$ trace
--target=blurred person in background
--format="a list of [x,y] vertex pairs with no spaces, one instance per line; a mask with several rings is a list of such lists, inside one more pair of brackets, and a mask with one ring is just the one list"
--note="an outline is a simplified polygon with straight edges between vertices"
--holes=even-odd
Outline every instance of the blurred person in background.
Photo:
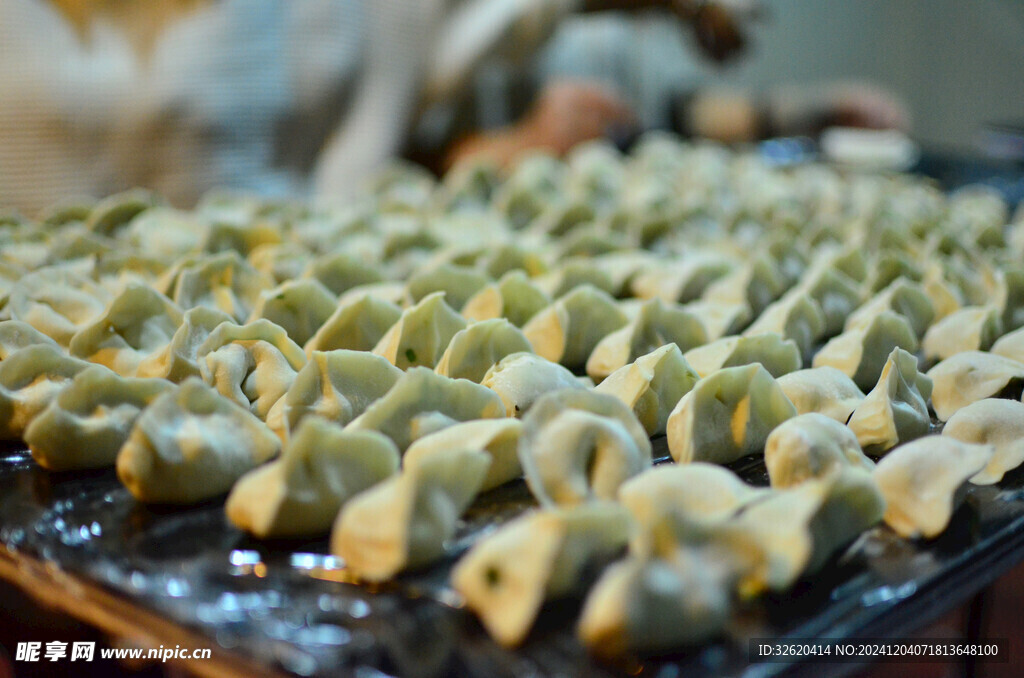
[[[527,149],[544,148],[560,154],[577,143],[633,127],[660,125],[628,87],[651,63],[632,41],[607,43],[595,52],[592,36],[584,29],[581,47],[570,31],[563,41],[567,58],[552,57],[538,67],[534,56],[571,14],[615,9],[655,10],[670,18],[673,32],[688,24],[705,54],[719,61],[735,55],[743,45],[740,22],[751,8],[750,0],[471,0],[150,0],[0,0],[0,204],[30,213],[73,195],[104,195],[138,185],[159,191],[177,205],[188,206],[213,186],[274,196],[314,195],[324,199],[342,199],[391,159],[405,154],[440,172],[466,157],[484,155],[503,165]],[[802,131],[849,107],[850,121],[877,127],[904,124],[900,107],[871,90],[845,101],[846,94],[817,92],[777,104],[745,94],[698,91],[681,98],[675,82],[670,100],[683,132],[730,141]],[[479,89],[472,86],[484,65],[497,59],[525,72],[540,68],[539,85],[527,110],[496,127],[465,111]],[[624,65],[616,81],[587,70],[601,61]]]

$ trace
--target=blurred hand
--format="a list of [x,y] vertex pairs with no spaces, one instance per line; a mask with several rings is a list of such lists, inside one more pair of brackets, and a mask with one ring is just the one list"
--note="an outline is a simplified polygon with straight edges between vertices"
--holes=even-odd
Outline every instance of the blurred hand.
[[548,149],[558,154],[562,154],[579,143],[602,137],[610,132],[635,126],[636,118],[632,110],[622,99],[602,86],[592,83],[572,81],[558,81],[546,86],[524,118],[514,128],[524,146]]

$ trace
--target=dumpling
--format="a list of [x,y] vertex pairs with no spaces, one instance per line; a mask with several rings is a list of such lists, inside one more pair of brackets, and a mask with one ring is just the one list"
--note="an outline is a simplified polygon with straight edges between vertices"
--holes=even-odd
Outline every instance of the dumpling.
[[174,301],[183,309],[189,309],[200,305],[218,309],[232,316],[237,322],[244,322],[249,316],[259,297],[260,292],[273,286],[272,277],[255,270],[234,251],[227,251],[204,258],[182,268],[177,272],[172,285]]
[[135,188],[106,197],[94,205],[85,224],[88,229],[96,233],[107,235],[112,235],[118,230],[128,225],[137,215],[150,208],[160,204],[160,199],[153,193],[144,189]]
[[460,308],[482,288],[490,282],[487,276],[475,269],[467,267],[448,264],[443,264],[433,269],[417,273],[409,278],[407,286],[410,295],[415,302],[419,302],[427,296],[441,291],[446,302],[453,308]]
[[507,416],[522,417],[536,400],[547,392],[569,388],[583,389],[587,388],[567,368],[531,353],[524,352],[508,355],[488,370],[480,383],[498,394],[506,409]]
[[747,304],[719,304],[711,302],[698,301],[686,304],[681,308],[696,317],[704,327],[708,341],[713,341],[739,333],[749,322],[752,317],[751,310]]
[[765,368],[756,363],[739,367],[724,368],[701,380],[681,399],[672,412],[667,423],[668,444],[671,455],[679,463],[702,461],[725,464],[762,450],[768,434],[779,424],[797,414],[794,407]]
[[77,332],[69,343],[69,354],[107,367],[123,376],[135,376],[140,363],[148,356],[168,346],[178,328],[183,323],[183,315],[178,306],[161,294],[150,288],[139,285],[130,285],[114,299],[101,315]]
[[537,277],[533,281],[541,290],[551,298],[559,298],[580,285],[589,285],[610,295],[614,295],[618,291],[613,280],[609,274],[602,270],[589,258],[578,257],[571,260],[563,260],[557,268]]
[[804,279],[796,289],[805,292],[819,303],[825,318],[824,336],[832,336],[842,331],[845,321],[852,311],[860,304],[862,297],[857,283],[839,270],[826,267],[821,267]]
[[326,352],[314,352],[304,366],[299,370],[287,392],[271,408],[266,417],[267,424],[284,442],[306,416],[316,415],[334,423],[344,426],[361,414],[374,402],[385,395],[403,374],[400,370],[381,357],[367,352],[338,350]]
[[853,413],[848,424],[864,450],[875,455],[880,455],[899,443],[914,439],[927,434],[931,423],[927,403],[933,387],[931,378],[917,371],[917,357],[895,347],[887,360],[877,384]]
[[682,397],[692,388],[699,378],[698,374],[689,366],[676,344],[671,343],[637,359],[632,363],[615,371],[594,390],[598,392],[614,396],[630,407],[645,429],[649,436],[664,433],[669,414]]
[[0,360],[6,359],[9,355],[22,348],[33,345],[48,345],[61,351],[57,342],[25,322],[14,320],[0,321]]
[[480,487],[481,492],[489,490],[522,476],[522,469],[518,456],[518,444],[522,429],[522,421],[512,418],[484,419],[456,423],[440,430],[417,439],[407,449],[404,456],[406,463],[411,463],[419,456],[432,454],[441,449],[466,449],[486,452],[491,458],[489,470]]
[[334,295],[339,295],[354,287],[381,282],[383,278],[379,270],[373,265],[362,260],[356,256],[345,252],[335,252],[318,258],[311,262],[303,273],[303,277],[316,279]]
[[249,410],[264,421],[271,408],[285,393],[294,381],[297,372],[306,362],[305,354],[287,335],[283,329],[266,320],[259,320],[242,326],[225,323],[215,328],[197,350],[201,378],[221,394]]
[[795,342],[772,332],[755,335],[726,337],[686,352],[684,357],[697,373],[704,377],[708,376],[721,369],[758,363],[762,365],[774,378],[801,369],[801,357],[800,350]]
[[1001,311],[1001,325],[1004,332],[1012,331],[1024,326],[1024,268],[1018,266],[1002,270],[999,282],[997,304]]
[[964,351],[947,358],[928,371],[928,375],[933,382],[932,405],[939,420],[946,421],[958,410],[978,400],[997,396],[1008,388],[1024,383],[1024,363],[995,354],[976,351]]
[[999,338],[992,346],[990,352],[993,354],[1005,357],[1020,362],[1024,362],[1024,329],[1020,329],[1009,333]]
[[829,341],[815,356],[812,362],[813,367],[831,366],[850,376],[860,389],[869,390],[875,385],[892,350],[898,347],[912,353],[918,350],[918,342],[913,329],[905,318],[891,311],[882,311],[871,320],[870,324],[843,333]]
[[305,344],[304,349],[308,356],[315,351],[327,351],[339,349],[362,351],[369,351],[374,348],[392,326],[396,324],[402,315],[401,308],[394,303],[366,294],[347,303],[339,303],[331,315]]
[[483,379],[489,369],[505,357],[512,354],[531,351],[531,345],[521,330],[502,317],[473,323],[456,333],[438,362],[436,369],[436,373],[453,378],[463,378],[478,383]]
[[60,265],[46,267],[22,276],[12,288],[5,308],[11,319],[23,321],[53,339],[62,346],[67,346],[76,332],[102,313],[112,295],[73,266]]
[[197,215],[167,207],[152,207],[133,218],[119,236],[125,240],[142,255],[163,258],[169,260],[184,256],[196,250],[204,237],[207,226]]
[[78,373],[90,367],[90,363],[66,355],[57,348],[47,344],[36,344],[19,349],[0,362],[0,439],[8,440],[21,438],[27,426],[57,395]]
[[301,279],[287,282],[268,290],[261,292],[249,318],[250,322],[260,319],[266,319],[283,328],[295,343],[302,346],[315,334],[334,313],[336,301],[331,292],[316,280],[308,279]]
[[382,281],[384,282],[355,286],[338,297],[338,307],[346,306],[368,295],[393,304],[401,308],[406,308],[413,305],[404,284],[396,281]]
[[246,473],[234,484],[225,504],[226,515],[233,525],[260,538],[277,538],[315,536],[328,533],[339,511],[348,499],[395,474],[399,466],[399,452],[387,436],[371,431],[348,432],[320,417],[310,417],[303,420],[277,460]]
[[537,400],[524,417],[523,430],[519,443],[519,458],[530,490],[543,506],[576,504],[592,500],[613,500],[619,487],[624,481],[649,467],[652,462],[651,444],[645,431],[630,409],[617,398],[584,390],[564,390],[551,392]]
[[26,428],[24,436],[35,460],[48,470],[59,471],[113,466],[119,450],[126,440],[135,421],[142,410],[159,395],[174,387],[169,382],[159,379],[124,378],[97,364],[80,372],[71,381]]
[[357,495],[346,503],[335,521],[331,536],[331,552],[344,559],[346,567],[363,580],[384,581],[404,570],[427,565],[444,555],[444,543],[454,535],[458,519],[475,497],[486,474],[491,459],[485,452],[446,448],[434,454],[420,456],[414,464],[406,464],[400,473]]
[[825,366],[800,370],[778,377],[777,383],[785,394],[794,405],[798,414],[819,413],[845,424],[853,412],[866,396],[850,377],[834,367]]
[[900,535],[907,538],[934,538],[945,530],[952,516],[957,490],[969,479],[986,468],[994,453],[993,446],[964,443],[949,436],[933,435],[902,445],[880,461],[872,474],[886,500],[885,522]]
[[750,307],[754,316],[758,315],[786,290],[786,281],[775,262],[766,254],[761,254],[732,272],[710,284],[702,295],[702,299],[709,302],[723,304],[739,304],[744,303]]
[[966,351],[987,351],[1002,333],[1001,322],[998,311],[995,307],[969,306],[956,311],[933,325],[925,335],[921,347],[927,359],[944,360],[958,353]]
[[635,296],[645,299],[658,297],[669,303],[685,303],[699,299],[710,284],[732,272],[736,265],[733,261],[715,253],[700,252],[692,255],[677,263],[656,267],[635,277],[631,285],[631,290]]
[[765,445],[765,463],[772,487],[787,488],[812,479],[820,479],[845,467],[853,467],[871,471],[875,464],[864,455],[856,436],[849,428],[829,417],[816,413],[808,413],[797,416],[782,423],[768,435]]
[[825,333],[826,321],[825,316],[818,303],[809,294],[802,292],[788,293],[780,300],[767,306],[758,318],[743,333],[748,336],[771,333],[777,334],[796,343],[802,359],[809,360],[818,341]]
[[444,292],[435,292],[425,297],[414,306],[404,311],[399,319],[380,340],[372,351],[384,357],[399,368],[404,370],[413,366],[434,367],[455,334],[466,327],[466,320],[444,302]]
[[660,299],[656,298],[644,302],[635,317],[630,320],[626,326],[604,337],[593,350],[586,363],[587,374],[598,382],[617,370],[663,346],[674,344],[683,352],[707,342],[707,333],[702,323],[693,315],[681,307],[667,305]]
[[875,260],[865,284],[868,290],[873,293],[879,292],[899,278],[904,277],[912,281],[920,281],[923,276],[922,270],[907,254],[893,250],[883,250]]
[[923,337],[936,315],[930,299],[921,285],[907,280],[903,278],[899,278],[869,300],[850,315],[845,324],[845,330],[867,327],[875,315],[884,310],[890,310],[906,318],[918,337]]
[[516,269],[508,272],[498,281],[485,286],[477,292],[467,301],[462,310],[462,316],[471,321],[477,321],[500,317],[504,317],[517,327],[522,327],[535,315],[551,303],[550,297],[528,279],[524,271]]
[[627,324],[628,319],[609,295],[589,285],[584,285],[576,288],[533,317],[522,329],[537,355],[572,369],[583,367],[593,350],[603,338]]
[[453,379],[441,376],[426,368],[409,368],[383,397],[373,403],[347,427],[352,430],[374,430],[382,432],[394,441],[403,453],[413,441],[427,433],[425,425],[439,415],[451,423],[470,420],[504,417],[505,409],[500,399],[492,390],[467,380]]
[[981,485],[998,483],[1006,473],[1019,467],[1024,461],[1024,403],[1013,400],[995,399],[984,399],[970,404],[956,412],[945,425],[942,434],[967,443],[990,445],[994,448],[994,454],[984,469],[970,478],[970,482]]
[[313,257],[309,249],[296,242],[286,242],[282,243],[267,243],[259,245],[249,252],[248,259],[255,269],[269,275],[279,284],[299,278]]
[[181,323],[167,345],[140,361],[136,370],[136,377],[161,378],[177,383],[184,381],[188,377],[200,375],[198,350],[217,326],[225,322],[235,325],[231,316],[217,309],[200,306],[185,312]]
[[189,378],[176,388],[157,397],[139,416],[118,455],[116,465],[119,479],[138,500],[149,503],[191,504],[212,498],[227,492],[242,475],[276,456],[280,449],[280,441],[262,422],[249,412],[221,396],[196,378]]
[[532,511],[503,526],[481,540],[457,563],[452,572],[452,586],[465,598],[467,606],[476,613],[491,636],[504,646],[515,646],[522,643],[536,619],[545,600],[561,598],[576,592],[586,579],[586,573],[608,561],[624,548],[630,529],[629,514],[615,503],[595,503],[577,506]]

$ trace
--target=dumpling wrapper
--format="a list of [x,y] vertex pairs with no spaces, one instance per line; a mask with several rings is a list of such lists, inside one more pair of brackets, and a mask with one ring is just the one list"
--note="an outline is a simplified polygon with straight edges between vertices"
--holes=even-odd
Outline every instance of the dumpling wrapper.
[[71,381],[26,428],[24,436],[35,460],[50,471],[60,471],[114,466],[119,451],[141,411],[158,396],[174,387],[165,380],[120,377],[109,369],[96,365],[79,372]]
[[173,299],[182,309],[190,309],[200,305],[218,309],[230,315],[238,322],[244,322],[249,316],[259,297],[260,292],[273,286],[273,279],[268,275],[260,272],[244,261],[236,251],[225,251],[185,266],[178,272],[173,284]]
[[308,356],[315,351],[327,351],[341,349],[363,351],[371,351],[391,328],[398,322],[402,315],[402,310],[398,305],[370,294],[365,294],[346,303],[339,302],[335,310],[310,339],[305,343],[304,349]]
[[1024,329],[1018,329],[999,338],[991,347],[990,353],[1002,356],[1020,362],[1024,363]]
[[221,396],[197,378],[189,378],[175,389],[158,396],[139,416],[117,458],[116,466],[119,479],[138,500],[147,503],[192,504],[224,494],[244,474],[276,456],[280,449],[280,442],[270,429],[246,409]]
[[711,283],[703,293],[702,299],[711,303],[732,304],[746,303],[756,317],[786,290],[786,281],[773,259],[766,254],[754,255],[752,260],[736,269],[727,275]]
[[48,345],[59,350],[63,350],[57,342],[25,322],[14,320],[0,321],[0,360],[6,359],[9,355],[22,348],[33,345]]
[[354,255],[346,252],[334,252],[318,258],[310,263],[304,272],[303,277],[316,279],[334,295],[339,295],[357,286],[381,282],[383,278],[379,270],[374,266]]
[[522,469],[518,456],[518,444],[522,429],[522,421],[512,418],[496,419],[484,419],[457,423],[420,438],[413,442],[406,451],[404,457],[406,463],[414,463],[418,456],[432,454],[441,449],[462,449],[477,450],[487,453],[491,459],[489,470],[480,487],[482,493],[522,476]]
[[753,364],[761,364],[774,378],[800,369],[802,364],[800,349],[795,342],[773,333],[755,335],[726,337],[686,352],[684,357],[694,370],[704,378],[722,369]]
[[779,386],[795,407],[798,414],[819,413],[845,424],[855,409],[863,402],[865,395],[850,377],[834,367],[825,366],[800,370],[781,376],[776,380]]
[[462,314],[468,321],[478,321],[503,317],[517,327],[522,327],[536,314],[551,304],[551,298],[532,282],[522,270],[515,269],[503,275],[499,281],[486,285],[470,298],[462,308]]
[[463,378],[478,383],[483,379],[489,369],[505,357],[512,354],[531,351],[531,345],[522,331],[502,317],[473,323],[455,334],[437,364],[436,370],[438,374],[453,378]]
[[873,476],[886,500],[887,504],[884,520],[892,529],[905,538],[934,538],[945,530],[952,516],[957,490],[972,477],[984,470],[995,452],[993,446],[964,443],[949,436],[931,435],[901,446],[882,459],[876,467]]
[[247,473],[234,484],[225,504],[226,517],[235,526],[260,538],[312,537],[328,533],[341,508],[348,499],[395,474],[399,467],[399,452],[390,439],[373,431],[348,432],[320,417],[309,417],[302,421],[279,458]]
[[667,305],[660,299],[656,298],[644,302],[635,317],[624,327],[604,337],[593,350],[586,363],[587,374],[598,383],[615,371],[668,344],[674,344],[683,352],[707,342],[707,333],[701,321],[683,308]]
[[796,409],[764,367],[756,363],[740,367],[724,368],[701,380],[681,399],[672,412],[667,423],[668,444],[671,455],[679,463],[702,461],[725,464],[762,450],[768,435],[777,425],[796,415]]
[[736,334],[742,330],[752,318],[752,312],[747,304],[733,304],[727,305],[701,301],[688,303],[680,308],[697,317],[705,329],[708,341],[713,341]]
[[934,386],[930,377],[917,371],[917,358],[899,348],[895,348],[890,355],[877,384],[852,414],[848,424],[864,450],[874,455],[880,455],[899,443],[918,438],[927,434],[931,423],[927,402]]
[[225,322],[235,325],[231,316],[220,310],[203,306],[199,306],[185,312],[181,324],[177,329],[168,344],[160,350],[151,354],[138,363],[135,376],[150,378],[162,378],[178,384],[189,377],[200,375],[199,358],[199,349],[213,331],[220,325]]
[[772,488],[788,488],[809,480],[820,479],[845,467],[854,467],[870,472],[875,465],[862,451],[855,434],[847,427],[833,419],[819,413],[809,413],[799,415],[782,423],[769,434],[765,446],[765,463]]
[[918,341],[912,327],[906,319],[891,311],[882,311],[872,319],[868,325],[847,331],[830,340],[814,357],[812,367],[832,366],[850,376],[860,389],[869,390],[877,383],[886,362],[893,349],[898,347],[914,354],[918,348]]
[[809,296],[817,301],[824,315],[825,321],[824,336],[832,336],[842,331],[845,321],[850,314],[860,303],[862,299],[858,283],[839,270],[826,267],[822,267],[801,282],[796,290],[806,292]]
[[602,339],[627,324],[628,318],[608,294],[588,285],[581,285],[560,298],[551,305],[538,313],[523,327],[523,331],[536,353],[547,360],[559,363],[570,369],[577,369],[585,366],[587,359]]
[[994,448],[994,454],[984,469],[969,479],[972,484],[987,485],[999,482],[1006,473],[1019,467],[1024,461],[1024,403],[1013,400],[997,399],[985,399],[974,402],[959,410],[947,421],[942,434],[967,443],[990,445]]
[[925,335],[921,345],[923,352],[928,359],[944,360],[964,351],[987,351],[1003,331],[998,311],[995,307],[969,306],[958,310],[933,325]]
[[658,298],[670,303],[685,303],[699,299],[709,285],[733,271],[736,266],[735,262],[718,254],[702,252],[690,256],[678,263],[674,262],[671,266],[659,267],[637,275],[631,283],[631,290],[635,296],[643,299]]
[[587,570],[608,561],[624,548],[630,531],[629,515],[622,507],[608,501],[570,507],[530,511],[477,542],[452,570],[452,586],[465,598],[467,606],[476,613],[493,639],[508,647],[521,644],[535,621],[545,600],[561,598],[576,592],[584,581]]
[[960,409],[976,401],[997,396],[1007,388],[1024,380],[1024,363],[991,353],[976,351],[964,351],[947,358],[929,370],[928,377],[933,381],[934,387],[931,396],[933,408],[939,420],[947,421]]
[[283,328],[294,342],[301,346],[307,343],[335,312],[336,300],[333,294],[325,287],[314,279],[299,279],[286,282],[272,289],[261,291],[248,321],[248,323],[263,318]]
[[25,322],[63,346],[67,346],[76,333],[103,312],[111,297],[109,292],[97,284],[76,267],[63,265],[45,267],[22,276],[11,289],[5,308],[11,319]]
[[435,292],[425,297],[414,306],[404,311],[398,321],[390,328],[373,349],[373,353],[384,357],[398,368],[404,370],[413,366],[435,367],[455,334],[466,327],[466,320],[444,302],[444,292]]
[[66,355],[58,348],[48,344],[36,344],[19,349],[0,362],[0,439],[9,440],[22,438],[27,427],[77,374],[90,367],[90,363]]
[[407,289],[414,302],[418,302],[430,294],[442,292],[446,302],[453,308],[462,308],[473,295],[490,282],[488,276],[473,268],[448,264],[443,264],[430,270],[418,272],[410,277],[407,283]]
[[462,421],[505,417],[505,406],[495,392],[485,387],[463,379],[452,379],[439,375],[427,368],[420,367],[407,370],[384,396],[374,402],[346,428],[353,430],[377,430],[391,438],[403,453],[416,439],[433,431],[424,419],[439,416],[449,424]]
[[645,430],[630,409],[618,398],[585,390],[572,389],[551,392],[539,399],[524,417],[518,452],[528,486],[542,506],[571,505],[593,500],[613,500],[619,487],[624,481],[649,467],[652,462],[652,448]]
[[923,337],[936,316],[933,304],[921,285],[900,277],[852,313],[846,321],[844,330],[848,331],[853,329],[868,327],[873,317],[883,310],[891,310],[907,319],[914,331],[917,337]]
[[595,388],[595,392],[614,396],[631,408],[649,436],[665,433],[668,417],[681,398],[691,390],[700,377],[688,364],[676,344],[672,343],[661,347],[614,372]]
[[534,354],[525,352],[508,355],[489,369],[480,383],[495,391],[501,399],[506,409],[507,417],[522,417],[539,397],[548,392],[566,388],[587,389],[584,385],[565,367]]
[[484,452],[447,448],[430,455],[421,455],[414,463],[405,465],[400,473],[350,499],[341,510],[334,524],[331,536],[331,552],[344,559],[346,567],[363,580],[384,582],[404,570],[418,568],[432,563],[444,554],[444,542],[454,535],[458,519],[475,497],[487,471],[491,458]]
[[767,306],[758,318],[743,333],[748,336],[773,333],[795,342],[800,351],[802,359],[809,360],[818,341],[825,334],[826,320],[823,312],[817,301],[807,293],[799,292],[785,295],[782,299]]

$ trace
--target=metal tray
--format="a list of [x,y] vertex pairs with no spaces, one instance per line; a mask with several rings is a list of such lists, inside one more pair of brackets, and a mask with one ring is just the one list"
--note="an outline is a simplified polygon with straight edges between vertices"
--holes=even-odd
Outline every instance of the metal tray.
[[[997,486],[969,488],[946,533],[932,542],[904,541],[882,526],[869,531],[825,567],[786,594],[762,598],[744,607],[722,641],[670,656],[626,658],[616,664],[600,663],[587,654],[572,634],[581,601],[566,601],[548,605],[524,647],[511,652],[493,643],[446,583],[452,561],[475,539],[534,504],[523,482],[506,485],[481,497],[465,517],[443,563],[385,586],[369,587],[353,584],[324,541],[256,542],[225,522],[221,501],[185,508],[153,508],[137,503],[109,471],[69,475],[43,472],[23,449],[8,447],[0,453],[0,575],[48,603],[106,632],[143,644],[212,648],[212,660],[188,663],[187,669],[203,675],[335,675],[367,677],[380,675],[501,677],[506,676],[757,676],[842,674],[858,669],[854,664],[750,663],[746,650],[749,638],[854,638],[904,635],[957,605],[1024,558],[1024,469],[1010,474]],[[768,480],[761,460],[749,457],[731,467],[747,481],[764,486]],[[655,455],[666,458],[665,438],[655,441]]]

